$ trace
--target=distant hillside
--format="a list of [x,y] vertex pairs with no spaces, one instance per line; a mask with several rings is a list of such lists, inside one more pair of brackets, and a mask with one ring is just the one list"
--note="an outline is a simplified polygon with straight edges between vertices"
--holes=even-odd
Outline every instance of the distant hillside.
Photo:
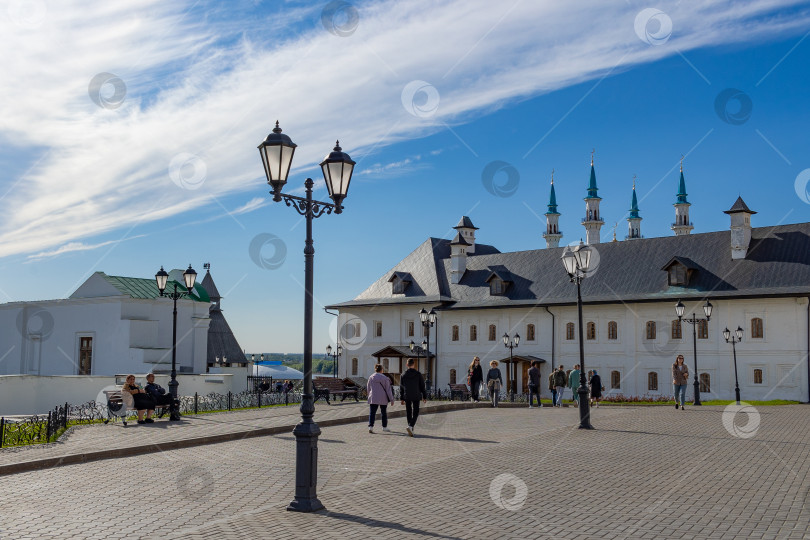
[[[262,354],[265,361],[280,361],[284,365],[303,372],[303,354],[300,353],[246,353],[249,361],[254,354],[257,362]],[[331,359],[327,359],[326,354],[313,354],[313,373],[332,373],[333,369],[333,363]]]

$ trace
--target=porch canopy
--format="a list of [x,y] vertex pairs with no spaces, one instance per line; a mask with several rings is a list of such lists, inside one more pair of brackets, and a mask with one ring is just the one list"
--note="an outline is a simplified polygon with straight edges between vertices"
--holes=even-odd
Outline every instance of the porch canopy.
[[[504,363],[507,367],[506,371],[507,381],[506,386],[509,391],[513,393],[517,393],[517,367],[519,363],[523,363],[529,365],[533,362],[546,363],[545,359],[531,355],[521,355],[513,354],[511,360],[512,365],[510,367],[510,357],[507,357],[501,360],[498,360],[499,363]],[[525,376],[524,375],[523,386],[525,387],[527,383]]]
[[[427,353],[430,359],[432,365],[436,357],[435,353],[425,351],[421,346],[416,346],[412,352],[409,346],[395,345],[389,345],[372,354],[373,357],[377,358],[379,363],[381,358],[399,358],[399,366],[398,373],[402,373],[406,367],[403,359],[413,358],[423,362]],[[396,383],[399,383],[397,375]],[[417,365],[417,370],[421,367]],[[432,368],[429,372],[433,373]]]

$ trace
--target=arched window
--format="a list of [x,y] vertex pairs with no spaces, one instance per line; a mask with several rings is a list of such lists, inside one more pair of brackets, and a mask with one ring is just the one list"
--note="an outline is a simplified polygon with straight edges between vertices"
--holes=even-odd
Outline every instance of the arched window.
[[621,376],[619,371],[613,370],[615,371],[611,371],[611,389],[620,389],[621,387]]
[[697,337],[700,339],[708,339],[708,323],[704,318],[703,320],[699,320],[698,324],[697,333]]
[[610,321],[608,324],[608,339],[611,340],[616,340],[617,338],[617,323],[614,321]]
[[384,372],[388,372],[389,370],[389,360],[388,358],[384,358],[382,362],[383,370]]
[[471,324],[469,333],[470,337],[470,341],[477,341],[477,327],[476,325],[472,325]]
[[594,322],[588,322],[586,326],[586,338],[589,340],[595,340],[596,338],[596,326]]
[[646,321],[646,339],[651,340],[656,339],[656,325],[655,321]]
[[490,324],[488,328],[488,340],[491,341],[496,341],[496,327],[494,324]]
[[454,341],[459,341],[459,327],[458,325],[454,325],[452,326],[451,335],[451,340]]
[[754,369],[754,384],[763,384],[763,370],[761,369]]
[[358,359],[356,358],[352,358],[351,362],[352,370],[352,375],[357,375],[358,373]]
[[526,335],[526,339],[529,341],[533,341],[536,339],[535,336],[535,325],[533,324],[528,324],[527,326]]
[[682,324],[680,320],[677,319],[672,321],[671,328],[671,339],[682,339]]
[[700,392],[703,392],[707,393],[711,392],[711,381],[709,373],[701,373],[699,377],[700,385]]
[[648,391],[658,391],[658,374],[655,372],[648,372]]
[[456,369],[450,369],[450,384],[456,384]]
[[407,321],[407,333],[408,337],[413,337],[414,335],[414,321],[410,320],[411,321]]
[[566,324],[566,340],[574,340],[575,327],[573,322],[570,322]]
[[763,319],[756,317],[751,319],[751,338],[756,339],[763,338]]

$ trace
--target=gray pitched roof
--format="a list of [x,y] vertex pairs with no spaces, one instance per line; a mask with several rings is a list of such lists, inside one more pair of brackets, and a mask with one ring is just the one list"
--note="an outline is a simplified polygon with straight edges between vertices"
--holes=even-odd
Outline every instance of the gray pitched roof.
[[750,210],[739,195],[738,198],[733,205],[731,209],[723,212],[729,214],[740,212],[746,212],[752,214],[756,214],[757,212]]
[[[752,236],[746,259],[731,259],[730,231],[723,231],[598,244],[594,246],[597,266],[582,283],[582,299],[587,302],[651,301],[670,300],[674,303],[680,298],[779,296],[810,295],[810,222],[752,229]],[[501,253],[491,246],[477,246],[476,254],[467,257],[466,271],[458,285],[450,283],[449,241],[430,238],[400,262],[394,269],[410,272],[415,280],[407,294],[394,296],[387,281],[390,271],[353,300],[332,306],[336,308],[363,305],[407,303],[442,303],[443,309],[568,304],[576,303],[576,288],[571,284],[560,259],[564,248],[544,249]],[[675,256],[690,262],[695,271],[688,287],[667,286],[667,273],[661,268]],[[501,266],[512,275],[513,283],[504,295],[492,296],[486,281],[495,266]]]
[[451,243],[451,245],[462,245],[466,246],[471,244],[465,240],[460,233],[457,233]]
[[462,217],[459,222],[454,228],[454,229],[465,228],[469,228],[478,230],[478,228],[473,225],[471,219],[467,216],[462,216]]

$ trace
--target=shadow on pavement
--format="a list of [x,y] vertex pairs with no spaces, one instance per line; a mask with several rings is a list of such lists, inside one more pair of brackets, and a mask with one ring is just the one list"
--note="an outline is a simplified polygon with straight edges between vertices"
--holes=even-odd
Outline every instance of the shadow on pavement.
[[461,540],[461,537],[450,536],[434,533],[423,530],[411,528],[398,523],[381,521],[366,517],[349,514],[327,511],[321,515],[332,518],[352,522],[371,527],[377,527],[391,529],[413,534],[423,535],[423,536],[453,540]]

